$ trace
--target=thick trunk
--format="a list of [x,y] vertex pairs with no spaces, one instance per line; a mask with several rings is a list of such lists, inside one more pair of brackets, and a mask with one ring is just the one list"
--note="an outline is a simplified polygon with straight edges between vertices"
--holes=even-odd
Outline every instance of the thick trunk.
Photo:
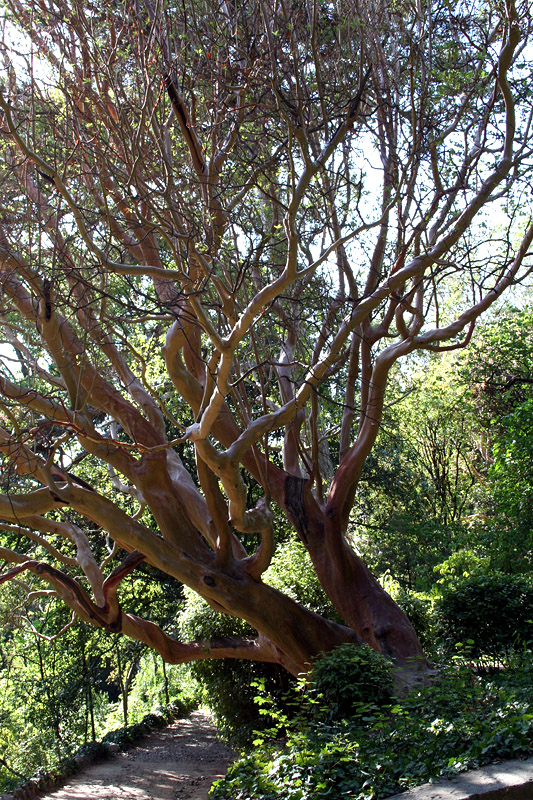
[[309,553],[321,585],[340,615],[362,640],[383,654],[393,659],[400,665],[426,665],[425,657],[413,627],[406,616],[392,599],[383,589],[366,566],[349,545],[343,535],[340,517],[327,508],[323,510],[317,504],[303,479],[287,476],[285,491],[285,507]]
[[360,643],[360,639],[351,628],[321,617],[270,586],[243,573],[230,575],[221,571],[210,570],[203,578],[208,578],[212,591],[208,594],[200,591],[213,608],[229,615],[245,620],[258,631],[258,637],[229,636],[194,642],[178,642],[152,623],[129,614],[120,615],[120,630],[132,638],[143,642],[159,652],[168,663],[181,663],[199,660],[227,658],[249,660],[279,664],[296,676],[307,672],[312,661],[320,652],[329,651],[343,643]]
[[216,583],[212,597],[220,603],[220,610],[243,619],[250,623],[270,645],[276,661],[295,674],[306,672],[312,659],[320,652],[328,651],[345,642],[357,643],[361,640],[352,629],[326,619],[304,607],[261,581],[256,580],[245,573],[228,575],[221,571],[208,573]]
[[383,589],[366,566],[344,539],[338,541],[337,530],[332,537],[328,536],[327,525],[324,548],[310,547],[309,552],[321,584],[341,616],[363,640],[384,655],[394,659],[399,665],[421,665],[425,664],[425,658],[415,631],[407,617],[394,601]]

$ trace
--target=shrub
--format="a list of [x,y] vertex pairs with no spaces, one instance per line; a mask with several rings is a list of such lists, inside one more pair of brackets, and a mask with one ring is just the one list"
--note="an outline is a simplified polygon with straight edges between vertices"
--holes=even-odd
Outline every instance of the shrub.
[[472,577],[483,574],[491,574],[490,561],[488,557],[478,555],[474,550],[468,549],[459,549],[441,563],[434,567],[434,573],[439,576],[437,583],[448,588]]
[[436,612],[440,629],[443,636],[451,642],[471,643],[471,652],[474,657],[485,655],[493,657],[504,655],[520,643],[533,641],[533,585],[530,579],[525,576],[494,573],[492,574],[475,574],[455,584],[446,587],[436,602]]
[[[299,725],[289,733],[285,742],[276,741],[279,731],[274,732],[271,739],[234,763],[225,778],[215,783],[211,792],[211,800],[345,800],[378,800],[440,776],[447,775],[498,759],[527,753],[533,741],[533,706],[513,691],[511,684],[504,690],[475,676],[465,668],[454,668],[443,673],[433,685],[414,691],[405,699],[387,707],[361,706],[350,720],[341,723],[305,722],[306,715],[301,715]],[[300,704],[305,707],[305,694]]]
[[392,663],[366,645],[343,644],[332,651],[321,655],[314,663],[309,678],[309,691],[319,699],[322,706],[321,715],[324,719],[337,720],[350,717],[363,705],[372,705],[381,706],[392,701],[394,685],[392,674]]

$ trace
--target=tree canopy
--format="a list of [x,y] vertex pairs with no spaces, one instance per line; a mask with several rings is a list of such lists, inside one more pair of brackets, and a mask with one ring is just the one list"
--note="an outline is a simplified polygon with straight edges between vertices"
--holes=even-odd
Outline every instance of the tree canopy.
[[[299,0],[264,3],[258,0],[110,3],[6,0],[3,50],[0,240],[2,351],[0,426],[3,485],[0,506],[3,559],[11,566],[1,580],[20,580],[31,595],[46,583],[83,621],[146,642],[170,662],[229,657],[275,662],[298,674],[316,653],[360,639],[400,662],[424,658],[412,626],[348,543],[345,533],[362,469],[378,435],[393,365],[416,351],[440,352],[467,345],[479,316],[530,274],[533,227],[529,213],[533,109],[527,56],[531,22],[527,3],[466,4]],[[120,584],[143,561],[196,591],[216,610],[246,620],[258,634],[182,643],[148,619],[121,608]],[[290,526],[306,546],[318,578],[344,624],[313,613],[262,580],[277,543]]]

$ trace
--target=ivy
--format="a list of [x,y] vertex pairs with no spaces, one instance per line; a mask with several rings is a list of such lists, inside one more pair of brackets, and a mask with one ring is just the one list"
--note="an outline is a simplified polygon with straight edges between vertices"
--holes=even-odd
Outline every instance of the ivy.
[[466,667],[444,669],[438,681],[427,687],[413,691],[405,698],[383,707],[368,703],[353,707],[351,715],[332,723],[327,707],[320,715],[307,692],[300,699],[300,712],[281,744],[279,738],[280,728],[274,729],[269,740],[258,741],[253,752],[235,762],[225,778],[215,783],[210,794],[211,800],[319,800],[340,800],[348,797],[352,800],[377,800],[441,776],[447,776],[500,758],[513,757],[527,753],[533,743],[533,696],[530,667],[527,661],[515,665],[499,683],[476,676]]

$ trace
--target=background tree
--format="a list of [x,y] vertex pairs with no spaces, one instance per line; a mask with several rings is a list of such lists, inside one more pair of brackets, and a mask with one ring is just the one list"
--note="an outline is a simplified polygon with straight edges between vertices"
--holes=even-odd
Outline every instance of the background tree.
[[478,328],[471,348],[465,352],[461,371],[464,380],[469,386],[474,398],[477,416],[482,425],[489,430],[494,429],[490,438],[494,439],[501,428],[502,420],[531,398],[533,393],[533,313],[531,309],[529,294],[525,294],[522,299],[524,306],[520,309],[508,305],[503,308],[496,319],[489,320]]
[[[522,211],[530,182],[531,106],[527,65],[522,63],[530,27],[528,4],[497,3],[489,8],[439,3],[419,7],[371,2],[183,2],[182,7],[42,1],[31,7],[7,0],[8,18],[26,31],[18,52],[4,45],[6,75],[2,95],[2,227],[0,232],[3,344],[1,448],[4,482],[0,513],[9,542],[0,552],[11,567],[4,581],[33,571],[87,623],[143,641],[172,662],[228,657],[274,662],[298,674],[315,654],[346,641],[364,641],[400,662],[423,657],[414,630],[348,543],[345,534],[360,475],[379,431],[390,370],[414,351],[464,347],[479,316],[529,273],[533,227]],[[258,634],[182,643],[147,618],[121,609],[118,588],[143,560],[196,591],[215,609],[246,621]],[[306,546],[320,583],[345,625],[313,613],[262,580],[275,548],[277,505]],[[504,236],[487,244],[482,224],[496,209],[504,215]],[[463,299],[460,311],[450,313],[452,291]]]
[[523,308],[504,307],[496,320],[490,320],[479,328],[473,347],[462,360],[461,374],[469,385],[477,418],[476,427],[477,448],[486,464],[484,475],[487,490],[484,502],[478,505],[477,513],[483,524],[480,539],[493,567],[507,572],[527,572],[531,569],[532,549],[532,529],[531,470],[532,432],[531,428],[533,341],[532,316],[527,294],[522,298]]
[[486,494],[488,461],[479,446],[480,439],[486,443],[486,428],[480,424],[463,363],[464,350],[441,355],[425,354],[395,377],[384,413],[382,428],[375,447],[365,464],[349,530],[357,549],[378,576],[387,572],[409,589],[430,590],[435,579],[433,569],[456,550],[467,545],[472,537],[466,529],[466,521],[483,506]]

